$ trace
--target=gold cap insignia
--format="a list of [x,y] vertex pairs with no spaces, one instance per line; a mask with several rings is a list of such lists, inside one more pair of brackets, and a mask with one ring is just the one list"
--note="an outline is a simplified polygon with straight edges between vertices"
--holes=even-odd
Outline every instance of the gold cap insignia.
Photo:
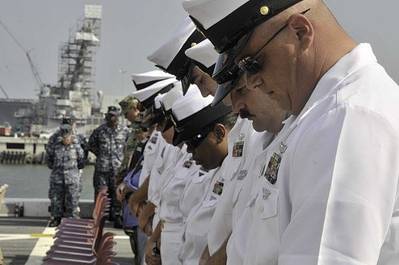
[[268,15],[270,11],[270,10],[268,6],[264,5],[265,6],[261,6],[260,9],[260,14],[264,16]]

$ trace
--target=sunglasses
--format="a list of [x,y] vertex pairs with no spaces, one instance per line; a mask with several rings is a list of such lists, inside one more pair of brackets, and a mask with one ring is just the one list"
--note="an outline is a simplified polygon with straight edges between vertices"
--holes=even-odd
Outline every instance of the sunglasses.
[[[286,23],[278,30],[257,50],[253,56],[247,56],[243,58],[236,64],[240,72],[245,73],[251,75],[253,75],[257,73],[262,69],[262,65],[259,61],[258,58],[262,50],[269,44],[283,31],[287,28],[288,24],[289,23]],[[311,9],[308,9],[300,13],[302,15],[308,12]]]
[[223,84],[232,80],[238,79],[239,71],[238,65],[235,62],[236,56],[244,49],[252,34],[251,32],[241,38],[237,43],[237,45],[232,48],[219,56],[215,66],[215,69],[212,78],[219,84]]
[[184,141],[185,143],[189,148],[190,149],[194,149],[198,148],[208,135],[212,130],[213,128],[213,126],[207,126],[200,132],[196,134],[196,135],[189,139]]

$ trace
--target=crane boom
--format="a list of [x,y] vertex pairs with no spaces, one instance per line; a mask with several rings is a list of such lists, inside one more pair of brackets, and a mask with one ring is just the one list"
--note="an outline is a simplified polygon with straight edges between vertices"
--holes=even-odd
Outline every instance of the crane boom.
[[9,97],[5,89],[0,85],[0,89],[6,97],[8,100]]
[[30,67],[35,79],[38,84],[40,88],[41,89],[45,87],[46,86],[42,81],[40,76],[37,70],[37,68],[34,64],[32,59],[28,51],[24,53],[25,54],[28,60]]
[[24,47],[12,33],[4,23],[0,20],[0,24],[3,28],[13,40],[16,44],[24,53],[29,63],[30,68],[38,86],[39,86],[41,93],[46,86],[42,81],[42,80],[36,66],[33,61],[29,53]]

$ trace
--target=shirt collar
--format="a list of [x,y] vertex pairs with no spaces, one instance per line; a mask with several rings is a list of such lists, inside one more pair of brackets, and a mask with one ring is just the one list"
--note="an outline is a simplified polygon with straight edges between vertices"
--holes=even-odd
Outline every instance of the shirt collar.
[[370,45],[371,44],[363,43],[357,46],[350,52],[344,56],[331,68],[325,73],[319,81],[312,93],[304,108],[298,116],[300,118],[306,115],[309,109],[310,109],[319,101],[338,90],[340,84],[349,76],[360,69],[368,65],[373,64],[378,62],[374,54]]

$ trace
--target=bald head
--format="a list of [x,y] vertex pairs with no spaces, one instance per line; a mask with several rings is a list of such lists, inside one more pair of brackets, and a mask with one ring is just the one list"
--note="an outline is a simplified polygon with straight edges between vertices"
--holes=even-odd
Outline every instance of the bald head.
[[[258,34],[265,39],[269,38],[275,31],[275,29],[279,27],[288,23],[297,17],[305,11],[307,11],[305,16],[317,33],[317,37],[322,36],[325,38],[329,36],[334,38],[339,37],[344,37],[346,34],[332,13],[324,2],[320,0],[304,0],[289,8],[267,21],[262,24],[255,29],[254,34]],[[339,34],[332,36],[328,33],[332,31]]]
[[355,42],[347,35],[323,1],[319,0],[303,0],[255,28],[245,47],[236,59],[236,63],[245,62],[247,58],[256,59],[258,70],[254,73],[246,72],[246,85],[248,89],[260,89],[280,105],[282,109],[294,114],[299,114],[304,106],[321,77],[341,58],[356,46]]

